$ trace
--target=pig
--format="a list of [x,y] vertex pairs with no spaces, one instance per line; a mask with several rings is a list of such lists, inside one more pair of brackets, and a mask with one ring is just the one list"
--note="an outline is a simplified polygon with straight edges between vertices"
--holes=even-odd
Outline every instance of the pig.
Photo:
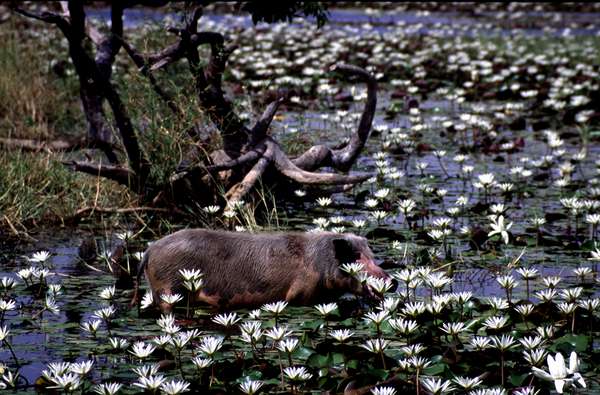
[[375,263],[373,254],[365,238],[352,234],[343,234],[328,232],[302,233],[261,233],[257,234],[199,229],[184,229],[150,244],[139,266],[135,294],[132,303],[136,302],[141,276],[145,272],[155,302],[165,312],[170,307],[159,299],[161,294],[177,293],[187,295],[179,269],[199,269],[203,274],[203,288],[192,297],[192,303],[206,303],[220,310],[260,306],[266,303],[284,300],[294,304],[307,304],[341,295],[346,292],[362,295],[372,294],[368,288],[339,268],[343,263],[360,262],[364,264],[364,270],[370,275],[381,278],[388,278],[387,273]]

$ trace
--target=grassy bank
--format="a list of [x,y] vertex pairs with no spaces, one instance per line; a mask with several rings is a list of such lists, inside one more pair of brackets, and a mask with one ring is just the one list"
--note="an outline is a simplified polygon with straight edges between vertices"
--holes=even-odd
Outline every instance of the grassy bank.
[[125,190],[114,183],[103,179],[70,171],[60,161],[62,156],[49,153],[26,153],[18,152],[3,152],[0,156],[0,217],[2,225],[8,227],[12,233],[16,231],[23,231],[36,226],[37,222],[47,220],[59,223],[73,214],[77,209],[88,206],[99,206],[126,205],[128,200],[128,195]]
[[[0,49],[0,137],[41,140],[80,135],[86,128],[78,94],[78,82],[68,63],[54,60],[64,58],[67,44],[52,30],[14,16],[0,26],[0,38],[3,43]],[[66,158],[61,154],[45,152],[34,153],[2,150],[0,156],[0,228],[8,233],[15,233],[30,230],[43,221],[60,222],[80,208],[96,204],[101,205],[125,204],[129,198],[123,189],[109,182],[85,175],[73,173],[60,162]]]

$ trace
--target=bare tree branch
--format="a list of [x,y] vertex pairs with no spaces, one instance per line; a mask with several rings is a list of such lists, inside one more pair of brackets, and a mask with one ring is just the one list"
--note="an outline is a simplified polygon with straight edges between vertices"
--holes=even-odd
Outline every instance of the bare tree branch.
[[111,30],[109,34],[102,39],[98,45],[95,61],[100,72],[106,80],[110,79],[112,72],[112,66],[121,47],[123,32],[123,14],[124,10],[123,5],[118,2],[111,2]]
[[[180,39],[175,43],[170,45],[158,52],[153,54],[143,55],[150,67],[151,71],[155,71],[186,57],[186,50],[185,45]],[[189,41],[192,46],[196,46],[203,44],[209,44],[213,42],[221,42],[222,45],[223,36],[219,33],[211,32],[201,32],[189,34]],[[181,29],[175,29],[175,31],[179,36],[181,33]]]
[[206,166],[206,171],[213,172],[231,169],[251,162],[257,159],[263,155],[266,147],[258,147],[255,149],[247,152],[237,158],[230,161],[224,163]]
[[[150,165],[144,154],[141,150],[134,130],[129,117],[119,95],[113,85],[100,70],[97,64],[83,48],[83,40],[79,38],[84,34],[85,22],[85,15],[82,2],[70,0],[68,4],[71,24],[59,24],[58,26],[69,42],[69,51],[83,86],[91,92],[97,93],[96,97],[106,98],[112,110],[117,128],[120,132],[123,144],[128,157],[131,168],[140,179],[136,184],[139,188],[143,185],[148,174]],[[94,85],[88,85],[91,79]]]
[[[121,214],[124,213],[147,212],[164,212],[168,213],[174,210],[171,208],[151,207],[145,206],[141,206],[137,207],[123,207],[125,208],[117,207],[84,207],[78,210],[72,215],[71,219],[88,215],[95,213],[117,213]],[[183,212],[177,210],[181,213]]]
[[227,200],[227,207],[231,207],[236,202],[241,201],[244,196],[253,188],[257,181],[263,174],[266,170],[272,159],[274,145],[267,144],[266,150],[262,157],[257,162],[241,181],[233,186],[226,194],[225,197]]
[[358,127],[357,132],[352,136],[348,145],[344,148],[333,151],[333,156],[332,161],[335,168],[344,171],[348,171],[354,163],[364,147],[369,136],[376,109],[377,99],[377,83],[375,77],[364,69],[356,66],[344,64],[334,66],[334,70],[341,72],[346,75],[357,76],[367,83],[367,97],[365,105]]
[[132,189],[137,189],[137,179],[135,173],[129,169],[124,167],[109,165],[104,165],[99,163],[84,161],[66,161],[62,163],[73,169],[73,170],[109,179],[115,181]]
[[304,184],[334,185],[343,184],[354,184],[363,182],[372,176],[368,174],[356,175],[346,175],[331,173],[318,173],[306,171],[298,167],[292,162],[275,141],[270,139],[267,143],[269,147],[273,150],[273,161],[278,171],[289,178],[297,182]]
[[[85,36],[85,15],[82,4],[78,2],[61,2],[63,15],[47,12],[37,15],[18,8],[14,11],[25,16],[57,25],[69,41],[69,52],[79,78],[80,86],[80,95],[89,127],[88,134],[89,145],[102,149],[111,163],[118,163],[118,159],[113,149],[112,132],[107,124],[102,104],[103,99],[98,93],[96,84],[89,71],[75,55],[73,47],[78,46],[83,48]],[[122,32],[122,10],[113,15],[113,31]],[[110,73],[115,53],[110,56],[104,56],[105,62],[111,62],[103,67]],[[99,52],[100,55],[113,47],[105,45],[104,50]],[[96,40],[100,33],[95,32]]]
[[313,170],[323,166],[330,166],[340,171],[347,172],[352,166],[362,151],[370,134],[372,124],[376,108],[377,98],[377,83],[375,78],[367,71],[359,67],[351,65],[341,64],[333,67],[332,69],[340,72],[347,76],[355,76],[367,83],[367,98],[359,124],[356,133],[352,135],[348,144],[344,147],[340,149],[332,149],[326,146],[321,145],[312,147],[299,157],[294,159],[293,163],[301,169],[309,170]]
[[251,138],[249,142],[249,146],[254,146],[258,142],[265,138],[269,127],[278,109],[283,102],[285,98],[279,98],[272,102],[267,106],[262,115],[251,130]]
[[178,115],[183,115],[183,110],[175,102],[172,96],[160,87],[143,55],[138,52],[132,45],[121,39],[121,44],[140,71],[149,81],[152,87],[161,99],[165,102],[172,112]]

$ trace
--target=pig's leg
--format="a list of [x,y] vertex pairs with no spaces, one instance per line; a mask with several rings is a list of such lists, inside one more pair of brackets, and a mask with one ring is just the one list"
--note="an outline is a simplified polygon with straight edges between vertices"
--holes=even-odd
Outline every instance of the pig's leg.
[[162,288],[157,290],[153,291],[153,299],[155,304],[159,307],[160,311],[164,314],[168,314],[172,312],[172,308],[171,304],[165,302],[161,299],[161,295],[173,294],[170,288]]
[[298,279],[291,284],[286,294],[285,299],[288,302],[294,303],[305,304],[310,300],[312,295],[314,295],[315,291],[315,282],[307,281],[307,279]]
[[312,268],[308,267],[300,270],[298,274],[291,282],[286,293],[285,300],[289,302],[295,302],[301,304],[306,304],[313,300],[316,294],[322,290],[318,289],[319,284],[325,284],[327,281],[323,273],[320,273]]
[[219,295],[217,294],[208,294],[202,291],[200,291],[195,295],[195,300],[196,302],[205,303],[207,304],[215,307],[219,307],[220,299],[221,299]]

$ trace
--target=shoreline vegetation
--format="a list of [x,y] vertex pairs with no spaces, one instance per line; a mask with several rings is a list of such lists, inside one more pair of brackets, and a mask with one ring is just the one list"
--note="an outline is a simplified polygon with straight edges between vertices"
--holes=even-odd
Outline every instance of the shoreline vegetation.
[[[3,170],[0,174],[0,230],[6,235],[23,235],[43,224],[63,224],[77,219],[77,215],[90,213],[89,207],[133,209],[139,205],[135,195],[114,183],[91,176],[78,174],[63,164],[77,158],[92,156],[97,159],[96,154],[88,150],[82,152],[76,150],[77,142],[85,132],[85,121],[79,100],[78,83],[72,66],[66,55],[66,42],[54,28],[11,14],[0,26],[0,34],[5,44],[0,51],[0,68],[4,71],[0,77],[0,142],[6,148],[12,139],[30,139],[32,147],[17,151],[4,148],[0,153],[0,165]],[[140,78],[132,64],[121,53],[115,64],[126,71],[117,83],[129,104],[134,107],[134,117],[159,132],[142,133],[150,139],[144,143],[156,148],[151,150],[158,162],[165,165],[157,168],[157,178],[168,176],[167,168],[173,168],[185,147],[175,131],[167,139],[161,130],[181,131],[188,125],[176,125],[174,120],[158,120],[144,114],[144,109],[164,105],[158,101],[148,84]],[[462,15],[472,15],[475,27],[479,18],[489,17],[485,12],[492,12],[497,6],[490,5],[486,11],[472,11],[459,4],[451,6],[408,4],[402,9],[421,13],[443,11],[449,8]],[[176,86],[181,70],[177,69],[163,77],[173,81],[166,85],[175,89],[178,101],[190,115],[187,122],[195,122],[203,117],[194,103],[187,100],[189,92]],[[131,31],[135,44],[143,48],[162,39],[151,27],[146,27],[144,33],[138,36]],[[234,90],[242,89],[235,73],[250,73],[236,69],[226,76],[226,82]],[[384,21],[386,12],[395,9],[387,4],[369,14],[374,22],[380,15]],[[570,11],[581,8],[546,4],[535,9]],[[305,136],[282,137],[292,147],[304,144]],[[392,99],[387,108],[387,114],[393,116],[398,112],[398,103]],[[315,94],[309,92],[307,99],[308,109],[320,106],[310,99]],[[392,82],[392,87],[386,84],[384,89],[393,95],[398,89]],[[54,153],[63,150],[61,144],[73,147],[75,151]],[[516,14],[528,8],[512,5]],[[441,78],[437,84],[454,84],[458,81],[445,81]],[[253,96],[252,81],[244,81],[250,83],[248,95]],[[353,9],[350,3],[339,8],[341,10]],[[523,26],[518,18],[511,22],[516,26]],[[299,110],[291,106],[285,110],[293,112]],[[256,83],[261,82],[260,75],[255,75]],[[339,93],[337,99],[344,100],[344,94]],[[216,6],[211,12],[219,12],[220,6]],[[127,88],[133,84],[137,85],[129,92]],[[432,89],[426,86],[419,89],[427,91]],[[217,138],[212,144],[220,144]],[[527,37],[522,37],[527,46]],[[258,97],[253,102],[264,100]]]
[[[309,2],[294,10],[275,8],[289,3],[245,2],[246,10],[223,5],[203,10],[177,2],[168,8],[122,10],[120,3],[89,10],[76,0],[62,3],[19,3],[19,14],[6,17],[0,9],[0,155],[0,390],[28,393],[103,394],[343,393],[347,395],[535,395],[553,393],[600,394],[600,110],[600,4],[514,3],[351,3],[329,8],[329,21],[323,25],[321,4]],[[164,254],[144,254],[149,244],[179,229],[196,227],[243,232],[316,232],[314,246],[289,235],[249,246],[226,239],[226,248],[214,250],[214,239],[200,247],[191,239],[160,247]],[[271,282],[281,285],[286,300],[309,291],[308,277],[316,292],[345,284],[369,298],[350,293],[308,306],[273,300]],[[228,297],[250,307],[228,312],[194,303],[195,296],[224,307]],[[139,281],[137,268],[152,255],[156,281]],[[364,247],[365,254],[347,252],[346,234]],[[238,265],[258,261],[270,256],[253,276]],[[318,262],[332,262],[326,270],[301,258],[317,252]],[[176,246],[182,246],[179,270],[161,270],[174,265]],[[225,119],[236,120],[234,135]],[[193,265],[198,254],[207,264]],[[177,205],[191,195],[200,199]],[[216,152],[229,158],[217,163]],[[236,264],[222,264],[233,255]],[[122,49],[110,60],[111,49]]]

